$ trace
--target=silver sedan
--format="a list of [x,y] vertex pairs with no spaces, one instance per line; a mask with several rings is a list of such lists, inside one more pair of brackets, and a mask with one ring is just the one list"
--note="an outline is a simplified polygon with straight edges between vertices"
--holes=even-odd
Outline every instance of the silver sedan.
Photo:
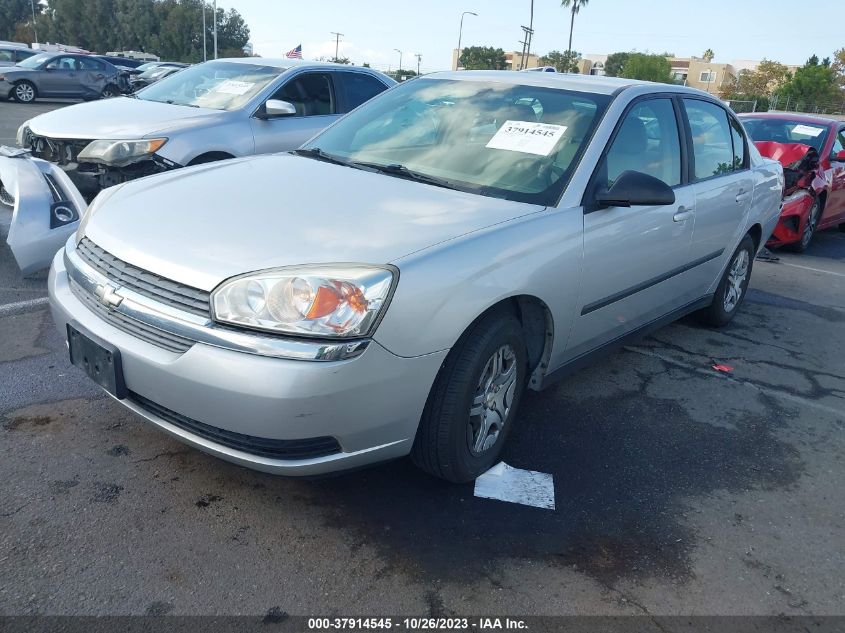
[[518,419],[525,390],[540,390],[604,352],[689,312],[716,327],[731,321],[743,302],[755,256],[777,223],[783,177],[779,164],[761,158],[731,111],[706,93],[683,87],[553,73],[465,72],[438,74],[411,81],[368,102],[297,151],[187,169],[108,189],[88,209],[77,233],[55,257],[48,282],[53,315],[69,345],[71,361],[129,409],[187,443],[232,462],[277,474],[308,475],[350,468],[407,455],[430,474],[457,482],[472,480],[495,464]]

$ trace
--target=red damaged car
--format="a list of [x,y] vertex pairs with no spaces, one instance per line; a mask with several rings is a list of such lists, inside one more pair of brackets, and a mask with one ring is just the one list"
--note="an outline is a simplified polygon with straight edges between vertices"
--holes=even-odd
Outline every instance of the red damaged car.
[[814,116],[786,113],[757,113],[739,115],[747,131],[762,155],[778,160],[784,167],[785,181],[783,207],[780,220],[767,244],[770,247],[789,246],[792,250],[803,251],[809,246],[815,231],[837,226],[845,232],[845,122]]

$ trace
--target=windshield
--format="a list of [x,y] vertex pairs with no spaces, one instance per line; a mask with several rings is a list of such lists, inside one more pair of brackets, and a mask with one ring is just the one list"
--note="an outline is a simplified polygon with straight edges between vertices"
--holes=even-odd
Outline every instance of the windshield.
[[306,148],[319,148],[323,154],[372,167],[385,167],[384,172],[396,177],[421,176],[437,179],[439,185],[485,195],[545,205],[555,204],[610,97],[541,87],[486,81],[422,79],[412,81],[384,93],[353,112],[310,142]]
[[41,53],[32,56],[28,58],[17,63],[17,66],[27,68],[35,68],[39,66],[44,62],[53,57],[52,54]]
[[828,126],[786,119],[772,118],[766,118],[743,118],[742,122],[748,133],[754,141],[771,141],[781,143],[800,143],[814,147],[820,153],[827,137]]
[[173,70],[173,67],[158,67],[158,66],[149,69],[139,74],[139,77],[146,79],[151,78],[159,77],[165,75],[169,72]]
[[222,110],[233,110],[242,106],[282,73],[282,69],[266,66],[227,62],[211,61],[193,66],[151,85],[136,94],[139,99]]
[[160,66],[162,64],[158,62],[150,62],[141,65],[136,68],[137,71],[143,72]]

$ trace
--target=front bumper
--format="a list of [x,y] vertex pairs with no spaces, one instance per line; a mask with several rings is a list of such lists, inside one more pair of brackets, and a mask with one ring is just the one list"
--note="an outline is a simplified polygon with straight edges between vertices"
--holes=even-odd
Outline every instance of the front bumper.
[[804,229],[809,218],[809,214],[813,204],[814,198],[812,194],[804,189],[785,198],[780,216],[771,236],[765,246],[770,247],[778,247],[798,242],[801,240]]
[[[261,471],[287,475],[314,475],[349,469],[405,455],[410,451],[429,390],[445,357],[446,351],[413,358],[398,357],[372,341],[359,357],[337,361],[292,360],[236,351],[198,342],[182,353],[168,351],[114,326],[81,301],[72,290],[62,251],[58,252],[53,262],[48,283],[52,315],[61,333],[69,322],[120,349],[125,383],[131,395],[119,402],[176,438],[217,457]],[[299,459],[274,459],[220,443],[173,422],[184,417],[221,431],[267,440],[305,440],[324,437],[336,438],[341,451],[328,455]]]
[[14,88],[14,85],[4,80],[0,81],[0,99],[4,100],[8,100],[10,97]]

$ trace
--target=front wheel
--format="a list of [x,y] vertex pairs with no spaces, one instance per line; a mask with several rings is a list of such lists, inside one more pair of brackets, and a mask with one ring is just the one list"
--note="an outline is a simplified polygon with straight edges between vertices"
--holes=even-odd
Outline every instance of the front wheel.
[[472,481],[495,464],[514,423],[526,382],[527,357],[521,325],[513,315],[491,314],[479,321],[449,354],[429,395],[410,456],[415,464],[434,476],[454,482]]
[[755,250],[755,242],[750,236],[746,235],[734,253],[716,290],[711,305],[696,313],[700,320],[709,325],[717,327],[724,326],[732,320],[745,297],[751,274]]
[[14,99],[21,103],[32,103],[36,98],[37,93],[34,84],[26,80],[22,80],[15,85],[13,92]]

